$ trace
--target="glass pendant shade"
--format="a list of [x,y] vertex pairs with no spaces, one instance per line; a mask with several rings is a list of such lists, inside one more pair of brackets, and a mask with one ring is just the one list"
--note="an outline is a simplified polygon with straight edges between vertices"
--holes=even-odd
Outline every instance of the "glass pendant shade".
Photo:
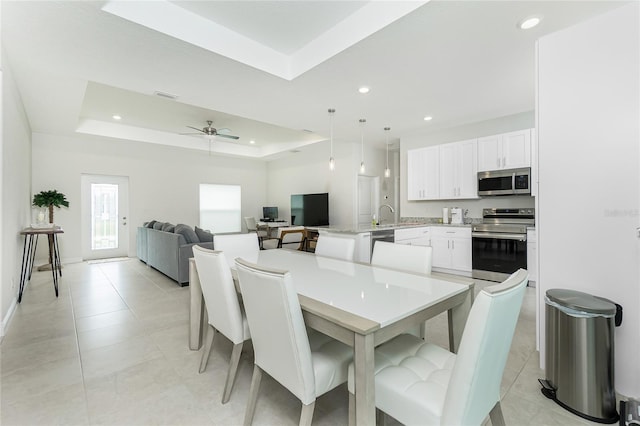
[[329,168],[332,172],[335,168],[335,162],[333,154],[333,116],[335,112],[335,109],[330,108],[328,110],[330,122],[330,153]]
[[364,153],[364,126],[366,122],[366,119],[360,119],[359,121],[361,129],[361,154],[360,173],[364,175],[366,168],[365,170]]
[[386,135],[386,167],[384,171],[384,177],[388,179],[391,175],[391,171],[389,167],[389,135],[390,127],[386,127],[384,128]]

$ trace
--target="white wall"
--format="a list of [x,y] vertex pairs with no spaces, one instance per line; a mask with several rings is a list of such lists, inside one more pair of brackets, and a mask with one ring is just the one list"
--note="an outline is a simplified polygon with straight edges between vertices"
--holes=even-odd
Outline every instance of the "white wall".
[[[638,360],[640,333],[640,243],[635,230],[640,224],[640,84],[640,33],[639,29],[640,5],[636,2],[575,26],[539,39],[538,49],[538,94],[539,180],[538,240],[539,248],[539,312],[544,313],[544,293],[551,288],[569,288],[608,298],[624,306],[624,322],[615,332],[616,390],[625,396],[640,397],[640,364]],[[539,315],[541,360],[544,364],[545,349],[544,315]]]
[[2,66],[2,141],[0,150],[1,168],[0,178],[1,202],[0,288],[1,316],[2,324],[0,335],[4,335],[5,329],[15,306],[19,285],[23,243],[24,238],[18,233],[30,223],[31,153],[31,129],[12,75],[10,65],[7,59],[3,57]]
[[[279,216],[290,221],[290,194],[296,194],[329,192],[329,219],[331,227],[352,228],[356,223],[357,178],[360,164],[361,150],[359,143],[338,143],[334,142],[334,155],[336,166],[333,172],[328,167],[330,150],[328,142],[319,143],[302,148],[299,153],[288,157],[268,162],[268,189],[267,196],[268,204],[279,207]],[[385,162],[384,151],[370,148],[365,146],[366,175],[375,176],[383,176]]]
[[54,188],[65,194],[70,203],[70,208],[55,209],[55,222],[63,227],[65,233],[59,238],[62,261],[77,261],[81,259],[81,241],[80,216],[81,210],[80,177],[82,173],[109,175],[129,176],[129,207],[129,256],[136,256],[136,228],[146,221],[155,220],[174,223],[183,223],[193,226],[199,223],[199,183],[238,184],[242,186],[242,215],[259,217],[266,198],[266,164],[262,161],[216,156],[209,156],[206,152],[138,142],[87,136],[67,137],[33,133],[33,193]]
[[401,206],[400,213],[402,217],[442,217],[442,207],[459,207],[469,210],[468,217],[481,218],[483,208],[497,207],[528,208],[534,207],[534,198],[527,196],[487,197],[476,200],[411,201],[407,201],[407,150],[476,138],[530,128],[534,128],[535,120],[534,110],[521,113],[434,132],[423,131],[403,136],[400,142],[400,169],[402,169],[400,191],[400,202]]

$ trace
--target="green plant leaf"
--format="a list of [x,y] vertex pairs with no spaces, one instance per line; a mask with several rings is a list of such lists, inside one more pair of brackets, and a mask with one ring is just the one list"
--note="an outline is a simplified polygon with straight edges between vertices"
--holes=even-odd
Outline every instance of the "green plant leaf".
[[46,207],[53,206],[59,208],[63,206],[65,207],[69,207],[69,203],[66,199],[66,196],[56,190],[52,190],[48,191],[42,191],[39,193],[34,195],[32,204],[36,207]]

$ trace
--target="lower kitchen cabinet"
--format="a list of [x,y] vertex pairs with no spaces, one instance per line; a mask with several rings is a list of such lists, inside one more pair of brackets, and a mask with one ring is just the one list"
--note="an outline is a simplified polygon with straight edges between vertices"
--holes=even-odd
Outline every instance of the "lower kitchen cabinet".
[[433,248],[433,267],[442,269],[467,273],[471,273],[472,267],[472,262],[471,227],[431,227],[431,244]]
[[431,245],[430,232],[430,227],[415,227],[413,228],[406,228],[396,229],[394,235],[394,239],[395,243],[408,245],[429,246]]

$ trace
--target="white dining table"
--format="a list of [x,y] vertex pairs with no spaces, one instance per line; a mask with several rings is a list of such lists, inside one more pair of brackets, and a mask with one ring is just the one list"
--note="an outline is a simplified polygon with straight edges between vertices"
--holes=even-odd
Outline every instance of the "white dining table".
[[[259,251],[256,259],[245,259],[263,266],[289,271],[297,290],[306,325],[330,336],[354,348],[355,422],[359,425],[375,425],[374,348],[381,344],[436,315],[448,310],[449,340],[450,350],[456,352],[473,299],[474,284],[472,280],[409,273],[391,269],[317,256],[311,253],[284,249]],[[190,319],[189,342],[190,349],[197,350],[201,347],[204,335],[206,318],[200,282],[194,260],[190,259]]]

